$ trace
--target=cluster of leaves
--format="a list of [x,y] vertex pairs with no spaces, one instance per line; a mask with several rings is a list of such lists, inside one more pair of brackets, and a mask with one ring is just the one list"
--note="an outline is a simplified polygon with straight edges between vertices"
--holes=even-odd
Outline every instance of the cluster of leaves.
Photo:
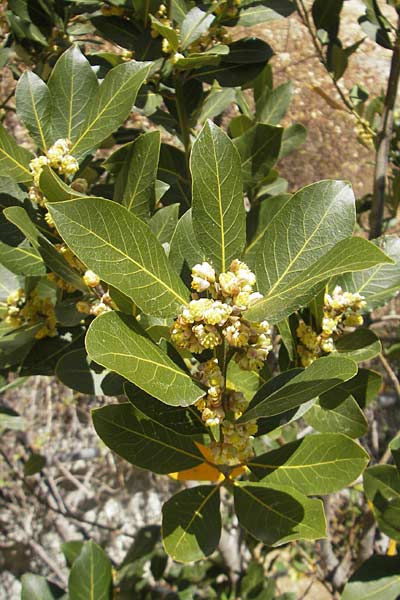
[[[160,19],[160,3],[114,3],[114,14],[99,14],[97,1],[93,3],[86,17],[98,33],[134,54],[137,61],[122,53],[91,53],[87,58],[75,44],[59,57],[49,77],[28,71],[17,81],[17,112],[39,154],[45,154],[58,139],[68,139],[70,154],[79,161],[79,170],[71,181],[46,165],[33,182],[32,153],[17,143],[4,127],[0,129],[0,159],[5,177],[0,180],[3,209],[0,255],[3,303],[18,287],[51,299],[55,307],[58,336],[36,340],[39,323],[26,323],[17,328],[1,322],[0,358],[3,375],[13,370],[21,376],[56,372],[61,381],[82,392],[124,395],[126,401],[94,410],[93,421],[98,434],[111,449],[134,465],[161,474],[177,473],[178,479],[195,479],[206,483],[180,491],[164,505],[162,535],[166,552],[182,563],[208,557],[218,545],[221,529],[220,492],[223,485],[232,495],[241,527],[270,547],[294,540],[324,538],[326,525],[321,497],[351,484],[364,471],[369,457],[355,440],[368,430],[363,410],[375,396],[380,376],[357,364],[378,355],[381,341],[366,327],[341,337],[331,355],[318,359],[305,369],[299,368],[296,331],[300,319],[316,329],[320,326],[325,293],[338,285],[365,298],[368,310],[381,306],[398,291],[400,280],[400,241],[394,236],[371,241],[352,236],[355,224],[355,199],[348,183],[324,180],[290,194],[274,165],[304,139],[304,128],[297,123],[284,130],[279,124],[290,104],[291,84],[274,87],[268,62],[273,52],[266,42],[252,38],[222,43],[215,32],[239,24],[245,26],[291,12],[291,2],[242,2],[234,14],[231,2],[205,3],[199,8],[181,0],[168,3],[168,21]],[[190,299],[190,268],[205,260],[224,273],[233,259],[242,259],[256,274],[261,299],[245,313],[253,321],[267,320],[281,336],[274,355],[261,372],[242,372],[233,359],[223,369],[230,388],[243,392],[250,405],[237,424],[257,420],[258,429],[253,458],[235,468],[213,464],[205,449],[216,433],[205,427],[194,405],[206,392],[189,370],[199,357],[178,352],[169,342],[170,325]],[[57,248],[62,242],[84,268],[98,275],[99,284],[89,288],[78,265],[67,262]],[[286,427],[302,417],[316,432],[291,442]],[[110,310],[96,317],[77,311],[78,302],[94,305],[107,294]],[[135,104],[134,114],[148,116],[148,132],[134,126],[122,127]],[[226,133],[214,123],[233,101],[241,113],[227,120]],[[162,126],[173,138],[173,143],[164,143],[151,125]],[[97,148],[107,148],[121,144],[106,160],[95,154]],[[46,277],[50,272],[66,285],[58,287]],[[37,204],[27,192],[32,187],[42,200]],[[168,53],[162,50],[162,39],[168,41]],[[386,497],[392,512],[396,499]]]
[[[244,600],[294,600],[294,595],[289,593],[277,595],[275,582],[272,578],[266,579],[261,565],[255,559],[250,562],[245,572],[241,573],[236,590],[233,590],[226,567],[218,556],[211,560],[207,560],[190,567],[170,562],[160,543],[160,529],[156,526],[147,526],[140,530],[119,567],[112,569],[112,563],[100,546],[93,542],[70,541],[62,545],[62,551],[70,570],[68,585],[69,598],[111,598],[122,600],[128,600],[133,596],[139,600],[155,600],[162,598],[169,600],[199,600],[204,599],[227,600],[237,593]],[[68,597],[62,589],[42,577],[28,573],[22,577],[21,600],[51,600]],[[146,576],[147,568],[151,574]]]

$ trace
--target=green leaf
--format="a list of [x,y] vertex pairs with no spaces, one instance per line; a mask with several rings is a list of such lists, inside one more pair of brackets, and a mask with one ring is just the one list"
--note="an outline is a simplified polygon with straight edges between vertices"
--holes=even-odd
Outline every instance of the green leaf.
[[389,447],[394,460],[396,466],[399,471],[400,471],[400,434],[399,434],[390,442]]
[[374,555],[369,559],[354,573],[346,584],[340,600],[397,600],[400,594],[400,569],[398,556],[384,556]]
[[32,175],[29,169],[29,163],[34,157],[30,152],[17,143],[13,137],[6,131],[2,124],[0,124],[0,165],[3,178],[4,177],[10,178],[17,183],[29,183],[32,179]]
[[382,350],[381,342],[374,332],[369,329],[361,328],[343,336],[335,343],[335,349],[341,356],[345,356],[359,362],[369,360],[380,354]]
[[150,470],[156,473],[165,474],[195,467],[203,462],[204,458],[191,439],[187,436],[181,435],[155,422],[141,413],[137,413],[130,403],[122,403],[115,405],[109,405],[92,411],[93,423],[97,433],[106,445],[120,456],[132,464],[141,468]]
[[47,582],[44,577],[29,573],[22,574],[21,582],[22,586],[21,593],[21,600],[55,600],[55,599]]
[[205,33],[207,32],[211,24],[214,20],[215,16],[204,12],[195,6],[186,15],[181,25],[180,30],[181,46],[184,50]]
[[178,221],[180,204],[172,204],[159,209],[151,218],[149,222],[150,228],[156,237],[158,241],[162,244],[170,242]]
[[265,396],[269,391],[269,381],[258,391],[245,414],[241,417],[240,421],[245,422],[258,417],[267,417],[282,413],[298,406],[320,395],[344,381],[351,379],[357,372],[357,366],[355,362],[347,358],[332,355],[327,357],[318,359],[307,368],[283,386],[271,394]]
[[369,460],[368,454],[355,442],[341,433],[320,434],[308,435],[301,439],[284,445],[280,448],[255,457],[246,464],[250,469],[267,487],[270,485],[287,486],[306,495],[323,495],[335,492],[347,486],[357,479],[366,466]]
[[304,143],[307,137],[307,130],[302,124],[298,123],[294,123],[288,127],[283,130],[281,147],[279,155],[279,159],[283,158],[291,153],[296,150]]
[[73,286],[83,291],[87,291],[87,287],[83,282],[82,277],[73,269],[69,265],[63,257],[49,241],[39,231],[29,217],[26,211],[21,207],[10,207],[4,210],[4,214],[8,220],[15,224],[25,235],[35,250],[37,250],[48,267],[64,280]]
[[[294,274],[292,269],[293,261],[291,261],[289,270],[283,273],[279,280],[275,282],[273,288],[269,288],[267,294],[248,311],[247,318],[254,320],[261,320],[266,318],[272,322],[279,321],[310,301],[321,290],[321,282],[332,276],[345,272],[367,269],[377,264],[390,263],[391,259],[374,245],[363,238],[353,237],[341,241],[333,248],[306,270],[301,272],[292,279]],[[261,271],[260,281],[264,280],[265,271]],[[258,284],[262,292],[265,288]],[[262,267],[264,269],[265,261]]]
[[256,119],[263,123],[267,123],[271,125],[278,125],[279,123],[286,114],[292,100],[293,94],[293,84],[289,81],[272,90],[267,87],[265,87],[263,92],[256,102]]
[[355,200],[351,187],[345,182],[327,180],[304,187],[279,207],[273,218],[258,236],[258,240],[262,239],[260,234],[264,235],[264,246],[259,248],[257,265],[257,281],[260,290],[268,290],[268,296],[276,289],[296,278],[300,270],[307,269],[339,241],[346,238],[352,234],[355,222]]
[[396,466],[390,465],[376,465],[367,469],[364,474],[364,491],[369,501],[373,504],[374,512],[378,525],[382,532],[398,542],[400,542],[400,473]]
[[239,154],[226,134],[208,120],[194,143],[190,161],[193,180],[193,226],[198,242],[215,268],[222,273],[227,270],[232,260],[241,256],[245,243],[245,215],[242,191],[241,164]]
[[152,15],[150,15],[151,22],[152,26],[152,29],[156,30],[163,38],[167,39],[172,50],[175,52],[179,49],[179,40],[177,32],[172,28],[164,24],[157,19]]
[[38,276],[46,274],[46,270],[42,259],[36,250],[29,245],[26,241],[15,247],[7,245],[0,241],[0,263],[14,273],[27,276]]
[[233,118],[230,122],[229,127],[229,133],[232,138],[235,138],[242,135],[254,125],[254,121],[247,116],[243,114]]
[[46,151],[48,146],[52,142],[51,121],[51,100],[49,91],[47,86],[42,79],[30,71],[25,71],[20,78],[16,87],[16,101],[17,113],[28,130],[30,134],[37,144],[42,150]]
[[318,499],[310,499],[293,489],[281,487],[266,487],[262,484],[244,482],[240,483],[235,482],[234,493],[235,507],[239,522],[252,536],[269,546],[278,546],[284,543],[298,539],[318,539],[326,536],[326,525],[322,502]]
[[307,412],[303,417],[306,423],[321,433],[329,433],[340,432],[352,438],[358,438],[364,435],[368,429],[368,423],[362,411],[353,396],[347,394],[345,390],[340,390],[340,388],[334,388],[321,396],[317,401]]
[[126,208],[111,201],[99,198],[83,198],[49,205],[49,209],[60,234],[71,249],[85,265],[99,275],[102,280],[120,290],[134,301],[143,311],[156,316],[171,317],[176,315],[182,305],[187,304],[187,290],[170,266],[163,250],[147,225]]
[[187,435],[192,436],[207,433],[199,411],[194,407],[181,408],[183,407],[170,406],[158,401],[152,396],[145,393],[141,390],[130,384],[126,383],[124,387],[126,396],[131,404],[139,411],[157,423],[182,435]]
[[278,213],[292,198],[292,194],[280,194],[263,200],[248,214],[248,220],[249,228],[252,221],[255,226],[255,230],[248,245],[245,250],[245,262],[253,269],[263,248],[265,236],[266,236],[272,220]]
[[155,188],[160,149],[160,131],[154,131],[140,135],[132,144],[127,157],[121,170],[118,175],[116,187],[115,199],[119,201],[121,200],[118,196],[118,190],[122,191],[122,203],[127,209],[143,219],[147,219],[153,211],[155,206]]
[[193,266],[205,260],[205,253],[201,251],[197,242],[193,227],[192,218],[192,209],[189,209],[179,220],[172,237],[170,244],[169,260],[176,270],[188,285],[190,288],[191,280],[191,270]]
[[312,15],[316,29],[325,31],[328,35],[329,40],[334,40],[338,35],[340,20],[340,15],[343,5],[343,0],[314,0],[312,8]]
[[[84,348],[73,350],[64,354],[57,363],[55,373],[62,383],[72,389],[85,394],[99,395],[117,395],[122,394],[122,379],[107,371],[97,365],[91,363]],[[111,382],[114,384],[111,394],[107,388]]]
[[76,133],[76,138],[70,152],[77,158],[81,158],[97,146],[117,129],[127,118],[135,101],[139,89],[148,75],[151,64],[132,61],[117,66],[109,71],[105,77],[91,103],[88,114]]
[[79,555],[81,551],[84,544],[81,540],[70,540],[72,541],[65,542],[61,545],[61,549],[64,555],[66,560],[69,567],[71,567],[75,560]]
[[235,90],[232,88],[222,88],[218,85],[212,87],[210,91],[202,105],[200,114],[198,118],[198,124],[204,124],[209,119],[213,119],[224,111],[235,99]]
[[369,404],[376,399],[376,397],[382,384],[382,376],[378,373],[372,370],[361,368],[355,377],[344,383],[340,386],[347,394],[351,394],[356,400],[358,404],[361,408],[365,408]]
[[75,600],[87,600],[91,598],[98,600],[110,600],[112,592],[112,566],[110,561],[101,547],[91,540],[84,544],[82,549],[72,566],[69,577],[68,585],[69,597]]
[[172,497],[163,505],[162,536],[164,548],[171,558],[176,561],[185,563],[203,559],[210,555],[218,545],[221,533],[221,524],[219,487],[203,485],[183,490]]
[[387,255],[395,261],[394,264],[380,264],[370,269],[354,273],[348,273],[337,278],[332,283],[333,287],[338,284],[344,289],[353,292],[357,292],[364,296],[367,304],[366,310],[370,311],[383,305],[398,292],[400,285],[400,239],[396,236],[388,236],[379,238],[372,241]]
[[177,406],[189,406],[205,394],[201,389],[195,384],[187,373],[178,368],[175,364],[147,335],[134,318],[112,311],[95,319],[90,326],[86,338],[86,346],[89,356],[97,363],[121,375],[148,393],[166,404]]
[[278,159],[280,151],[282,135],[282,128],[259,123],[240,136],[234,139],[234,144],[239,152],[242,163],[242,174],[244,187],[248,189],[258,185],[262,182]]
[[84,197],[84,194],[78,192],[63,182],[61,178],[48,166],[44,166],[40,177],[39,186],[47,201],[51,202],[55,202],[69,200],[75,198]]
[[77,138],[83,124],[88,116],[94,102],[98,86],[98,80],[90,64],[80,50],[78,45],[74,44],[60,56],[55,65],[48,80],[48,87],[50,92],[52,108],[51,121],[55,138],[65,138],[74,142]]
[[168,144],[161,144],[159,165],[158,172],[158,178],[171,186],[165,196],[165,201],[176,202],[180,202],[183,206],[191,207],[191,197],[190,182],[188,177],[185,154],[180,149]]
[[19,281],[15,273],[12,272],[0,264],[0,302],[5,303],[8,296],[19,288]]
[[240,13],[237,25],[244,27],[251,27],[258,24],[272,21],[284,18],[292,14],[295,9],[291,1],[289,0],[269,0],[258,4],[255,6],[251,6],[240,11]]

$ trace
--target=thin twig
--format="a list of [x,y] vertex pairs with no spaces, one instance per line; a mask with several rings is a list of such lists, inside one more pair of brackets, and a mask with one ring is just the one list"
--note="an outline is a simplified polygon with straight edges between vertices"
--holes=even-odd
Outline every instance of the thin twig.
[[395,389],[398,399],[400,399],[400,383],[398,378],[394,372],[391,366],[383,354],[379,354],[379,358],[388,375]]
[[390,71],[384,103],[384,105],[380,128],[377,136],[376,157],[374,175],[374,183],[371,212],[370,215],[370,229],[369,238],[373,239],[380,236],[382,232],[383,219],[385,202],[385,194],[387,175],[389,164],[390,147],[393,134],[393,127],[394,111],[400,75],[400,16],[399,16],[394,47],[391,62]]

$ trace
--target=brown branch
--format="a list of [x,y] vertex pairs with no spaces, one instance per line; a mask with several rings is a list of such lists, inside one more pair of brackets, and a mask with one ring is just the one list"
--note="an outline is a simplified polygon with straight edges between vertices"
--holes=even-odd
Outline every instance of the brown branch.
[[375,164],[372,206],[370,216],[370,229],[369,238],[373,239],[380,236],[382,232],[382,225],[384,213],[386,181],[389,162],[390,145],[393,133],[393,118],[400,74],[400,15],[399,17],[396,33],[396,37],[391,62],[390,71],[384,105],[380,128],[377,136],[376,157]]
[[378,356],[389,377],[395,389],[398,399],[400,399],[400,383],[398,377],[397,377],[389,363],[382,353]]

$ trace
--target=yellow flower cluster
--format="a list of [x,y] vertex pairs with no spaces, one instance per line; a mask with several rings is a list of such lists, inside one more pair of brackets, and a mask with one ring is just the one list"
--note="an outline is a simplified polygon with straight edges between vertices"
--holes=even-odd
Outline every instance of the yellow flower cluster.
[[35,290],[27,298],[23,289],[18,289],[7,298],[7,312],[4,321],[12,327],[17,328],[25,324],[31,325],[43,322],[43,326],[35,333],[35,339],[41,339],[45,337],[55,337],[57,334],[54,306],[49,298],[40,298]]
[[221,426],[221,438],[219,442],[214,442],[210,447],[213,459],[216,464],[224,464],[230,466],[244,462],[253,455],[252,445],[253,437],[257,430],[255,420],[245,424],[238,424],[234,421],[239,419],[247,407],[248,403],[241,392],[225,389],[225,379],[220,369],[218,359],[211,359],[199,365],[196,375],[200,382],[208,388],[206,396],[197,401],[195,405],[201,413],[202,419],[207,427]]
[[[198,354],[207,349],[213,349],[225,343],[236,350],[235,359],[244,370],[252,370],[261,368],[271,349],[270,327],[267,322],[252,322],[244,319],[242,313],[258,300],[263,297],[252,289],[256,282],[255,276],[246,264],[235,259],[227,272],[222,273],[217,277],[214,269],[206,262],[194,266],[192,270],[192,289],[195,290],[194,298],[175,320],[171,332],[171,339],[177,347]],[[198,297],[204,291],[208,297]]]
[[69,177],[74,175],[79,170],[79,162],[69,152],[72,143],[66,139],[58,139],[47,151],[45,155],[38,156],[31,160],[29,165],[33,180],[34,185],[29,190],[29,196],[31,200],[44,205],[44,200],[38,188],[41,174],[44,166],[50,166],[62,175]]
[[[69,247],[64,244],[55,244],[55,247],[58,251],[72,268],[82,272],[85,270],[85,267],[81,261],[76,257]],[[51,272],[47,274],[47,278],[51,281],[55,283],[59,288],[69,293],[73,293],[76,289],[74,286],[67,282],[55,273]]]
[[89,314],[97,316],[116,308],[108,292],[104,293],[101,298],[102,299],[97,299],[93,302],[85,301],[77,301],[76,306],[77,311],[87,315]]
[[296,331],[297,336],[300,342],[297,349],[301,362],[304,367],[308,366],[323,354],[328,354],[334,350],[334,343],[337,338],[344,333],[346,328],[354,328],[363,324],[363,318],[360,313],[366,304],[364,298],[358,293],[344,292],[340,286],[336,286],[331,295],[326,293],[324,299],[323,315],[320,333],[315,332],[312,327],[307,325],[302,320]]
[[214,2],[215,7],[213,8],[213,12],[217,15],[224,13],[228,17],[232,18],[237,16],[239,11],[240,3],[241,5],[241,0],[231,0],[226,2],[217,2],[219,1]]

